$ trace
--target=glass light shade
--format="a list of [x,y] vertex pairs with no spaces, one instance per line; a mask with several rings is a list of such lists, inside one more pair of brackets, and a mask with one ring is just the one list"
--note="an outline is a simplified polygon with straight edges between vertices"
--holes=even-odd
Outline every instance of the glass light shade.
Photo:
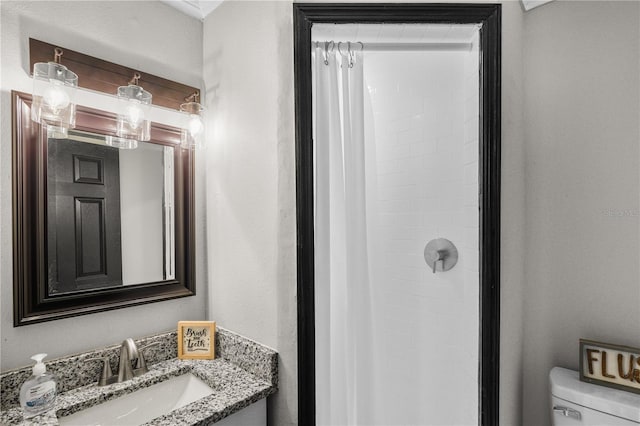
[[105,136],[105,143],[106,145],[121,149],[136,149],[138,145],[138,141],[134,139],[130,139],[122,138],[111,136]]
[[38,123],[46,125],[48,129],[60,134],[66,134],[67,130],[75,127],[75,105],[74,100],[78,82],[78,76],[61,64],[53,62],[46,63],[35,63],[33,73],[33,99],[31,113],[32,120]]
[[150,138],[150,123],[148,119],[151,107],[152,95],[141,87],[136,85],[120,86],[117,93],[119,101],[119,110],[117,118],[117,124],[116,133],[119,139],[131,139],[137,141],[148,141]]
[[201,147],[203,143],[205,128],[202,114],[204,110],[201,104],[194,102],[189,102],[181,105],[179,110],[185,114],[182,126],[181,137],[181,145],[186,148]]

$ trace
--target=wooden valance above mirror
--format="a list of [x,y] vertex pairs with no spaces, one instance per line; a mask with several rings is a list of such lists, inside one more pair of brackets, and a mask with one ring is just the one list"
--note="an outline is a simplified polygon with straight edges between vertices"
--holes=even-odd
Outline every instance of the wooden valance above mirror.
[[30,70],[34,70],[34,63],[51,61],[54,57],[54,49],[59,48],[63,53],[60,62],[78,75],[78,86],[84,88],[111,95],[115,95],[119,86],[125,85],[137,73],[144,88],[153,94],[152,104],[172,109],[179,110],[181,104],[186,101],[186,98],[195,93],[199,93],[199,89],[138,70],[90,56],[86,54],[69,49],[63,46],[56,45],[29,38],[29,50]]
[[18,326],[195,295],[194,166],[194,151],[180,146],[180,129],[155,123],[151,124],[151,140],[132,152],[110,147],[104,142],[116,132],[116,114],[77,106],[75,128],[67,139],[56,139],[47,135],[46,129],[31,120],[31,95],[12,90],[13,148],[13,218],[14,326]]

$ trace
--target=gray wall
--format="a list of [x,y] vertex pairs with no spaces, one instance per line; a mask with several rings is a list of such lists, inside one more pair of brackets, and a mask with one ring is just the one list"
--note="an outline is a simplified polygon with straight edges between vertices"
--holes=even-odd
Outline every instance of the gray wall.
[[[297,424],[295,257],[295,176],[294,151],[292,5],[289,1],[224,2],[204,22],[204,77],[207,90],[207,105],[212,113],[209,119],[210,145],[207,158],[207,199],[209,274],[211,290],[209,304],[212,317],[234,330],[272,346],[279,351],[281,364],[280,390],[271,400],[271,421],[275,426]],[[503,279],[502,298],[509,302],[502,305],[501,404],[500,416],[504,425],[520,424],[521,406],[522,311],[524,244],[524,159],[522,61],[522,10],[519,2],[508,1],[503,3],[503,140],[502,245],[501,270]]]
[[279,391],[269,401],[270,424],[281,426],[297,424],[296,316],[296,273],[295,188],[293,92],[293,35],[291,2],[282,1],[247,2],[223,2],[204,22],[204,78],[207,89],[207,108],[212,112],[208,119],[207,185],[208,260],[210,284],[209,310],[211,318],[231,329],[275,348],[279,353]]
[[[119,342],[127,337],[138,337],[175,328],[179,320],[196,320],[205,318],[205,304],[207,291],[203,258],[205,251],[203,235],[199,232],[196,243],[198,292],[197,296],[16,328],[12,324],[13,279],[12,274],[11,157],[11,130],[10,93],[12,89],[27,92],[33,90],[28,68],[28,38],[32,37],[198,87],[201,86],[202,54],[202,26],[200,22],[180,14],[162,3],[143,1],[131,2],[61,1],[31,2],[17,2],[1,1],[1,46],[0,177],[0,332],[1,336],[0,369],[5,370],[30,363],[29,356],[39,352],[45,352],[54,357]],[[204,229],[203,190],[203,167],[197,167],[197,229]]]
[[523,304],[525,255],[524,250],[525,191],[524,174],[523,87],[523,74],[522,29],[523,15],[520,2],[504,1],[502,9],[502,96],[501,223],[501,243],[500,268],[501,276],[500,339],[501,348],[500,357],[500,424],[506,426],[515,426],[521,424],[522,382]]
[[638,325],[640,321],[639,239],[640,189],[639,185],[640,59],[640,2],[574,2],[556,1],[526,13],[524,29],[526,173],[526,284],[524,318],[524,356],[523,425],[541,426],[550,423],[548,384],[548,371],[555,365],[578,370],[578,338],[586,338],[640,347]]

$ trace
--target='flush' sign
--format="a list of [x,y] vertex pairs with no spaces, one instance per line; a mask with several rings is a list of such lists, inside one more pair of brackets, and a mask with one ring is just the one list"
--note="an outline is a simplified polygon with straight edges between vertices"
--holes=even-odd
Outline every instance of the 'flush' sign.
[[640,349],[626,346],[613,345],[589,340],[580,339],[580,380],[600,385],[633,392],[640,393]]

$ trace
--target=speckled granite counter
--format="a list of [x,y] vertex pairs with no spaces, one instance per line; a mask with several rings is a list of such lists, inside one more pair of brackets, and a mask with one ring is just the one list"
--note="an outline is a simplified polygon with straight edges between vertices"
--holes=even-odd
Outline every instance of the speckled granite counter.
[[30,374],[31,368],[27,367],[0,374],[0,388],[2,392],[2,410],[0,414],[0,425],[58,425],[57,417],[66,416],[81,410],[186,373],[192,373],[213,388],[213,394],[151,421],[147,425],[161,426],[186,425],[210,425],[275,392],[277,388],[277,353],[269,348],[224,329],[218,327],[216,335],[217,359],[208,361],[198,360],[180,360],[176,358],[176,332],[169,333],[138,340],[137,345],[142,346],[154,342],[161,342],[154,350],[148,349],[149,372],[126,382],[99,387],[94,383],[100,372],[100,363],[86,363],[84,359],[99,356],[108,356],[114,365],[117,360],[117,352],[119,345],[54,360],[47,363],[47,368],[58,376],[60,392],[57,399],[55,411],[26,421],[22,420],[22,411],[19,407],[19,387]]

